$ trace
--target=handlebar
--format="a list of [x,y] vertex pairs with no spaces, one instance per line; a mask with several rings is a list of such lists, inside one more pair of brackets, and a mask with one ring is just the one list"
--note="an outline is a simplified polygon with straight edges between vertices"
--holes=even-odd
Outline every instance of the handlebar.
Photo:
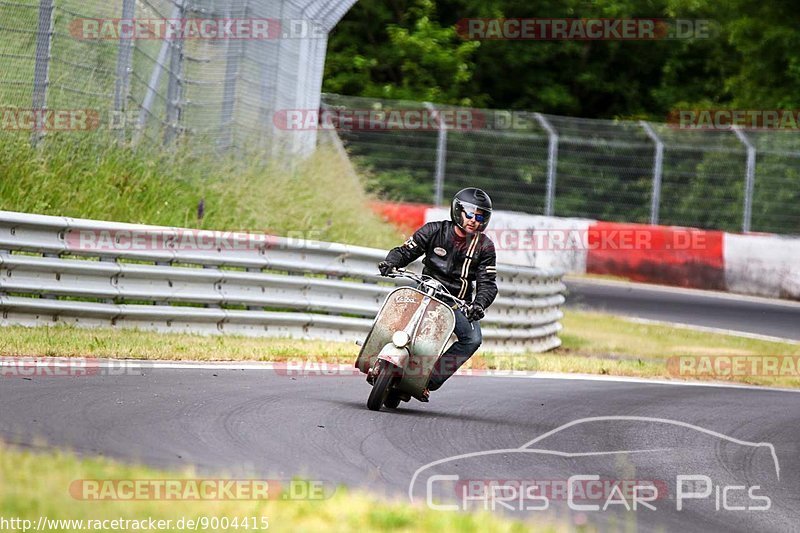
[[455,303],[451,308],[461,310],[465,315],[470,306],[467,302],[452,295],[441,283],[437,281],[438,286],[431,285],[428,280],[435,279],[428,276],[421,276],[412,271],[399,268],[395,268],[387,277],[395,278],[400,277],[404,277],[412,280],[433,290],[436,296],[444,297]]

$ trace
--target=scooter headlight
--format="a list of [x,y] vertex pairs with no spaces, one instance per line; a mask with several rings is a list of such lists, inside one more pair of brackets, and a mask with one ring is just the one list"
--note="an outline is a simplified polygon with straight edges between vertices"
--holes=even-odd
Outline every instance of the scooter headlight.
[[392,341],[394,345],[398,348],[403,348],[409,344],[410,340],[410,336],[404,331],[396,331],[392,337]]

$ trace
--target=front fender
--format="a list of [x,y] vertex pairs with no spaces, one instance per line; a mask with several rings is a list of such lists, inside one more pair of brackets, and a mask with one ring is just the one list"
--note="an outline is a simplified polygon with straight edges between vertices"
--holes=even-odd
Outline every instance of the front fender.
[[405,369],[409,358],[409,351],[405,348],[398,348],[392,343],[387,343],[381,350],[378,355],[378,359],[384,360],[392,364],[401,369]]

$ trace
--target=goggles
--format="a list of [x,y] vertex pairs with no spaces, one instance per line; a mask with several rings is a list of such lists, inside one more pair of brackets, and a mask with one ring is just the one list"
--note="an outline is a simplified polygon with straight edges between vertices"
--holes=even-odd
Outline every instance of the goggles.
[[482,214],[471,213],[465,210],[464,215],[466,218],[471,220],[474,217],[477,222],[482,222],[485,220],[486,216]]
[[[465,217],[469,220],[474,218],[477,222],[481,223],[489,219],[490,213],[486,213],[484,209],[473,204],[464,202],[461,202],[462,209]],[[476,212],[480,210],[485,212],[482,215]]]

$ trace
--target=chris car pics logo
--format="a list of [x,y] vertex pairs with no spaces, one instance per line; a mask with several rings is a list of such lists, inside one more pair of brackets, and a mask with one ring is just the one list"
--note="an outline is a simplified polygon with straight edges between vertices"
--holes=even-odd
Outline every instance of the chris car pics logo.
[[[780,481],[780,468],[774,444],[742,440],[699,426],[671,419],[631,416],[605,416],[579,419],[560,426],[515,448],[504,448],[468,453],[436,460],[417,469],[410,481],[408,493],[410,500],[440,511],[488,510],[535,513],[565,507],[567,512],[601,513],[609,511],[628,512],[655,512],[662,508],[676,511],[763,512],[772,509],[771,488]],[[662,433],[675,439],[675,443],[664,441],[664,445],[631,449],[605,449],[590,445],[580,450],[578,442],[594,442],[595,438],[575,438],[602,431],[607,434],[614,423],[626,425],[626,433],[645,436],[649,433]],[[720,446],[740,454],[749,469],[756,462],[762,466],[762,478],[752,477],[745,482],[731,476],[728,467],[715,467],[712,463]],[[644,466],[650,473],[655,462],[668,464],[661,475],[636,476],[635,470]],[[709,457],[707,470],[687,466],[686,457],[699,458]],[[623,475],[609,475],[623,463]],[[564,476],[553,476],[553,471],[564,472]]]

